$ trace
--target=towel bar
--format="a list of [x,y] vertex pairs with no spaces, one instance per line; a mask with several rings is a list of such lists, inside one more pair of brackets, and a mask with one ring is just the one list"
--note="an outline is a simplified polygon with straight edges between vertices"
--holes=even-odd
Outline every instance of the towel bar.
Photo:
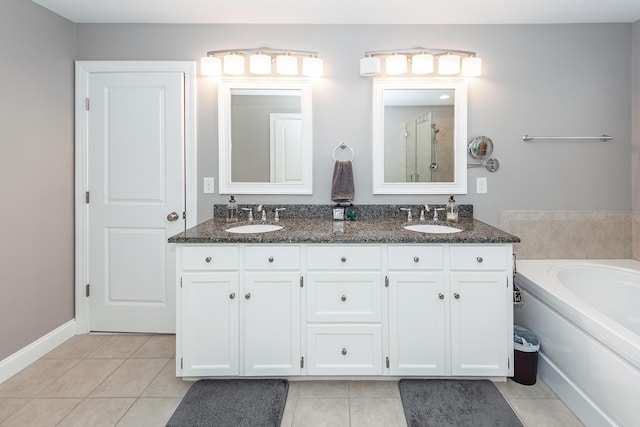
[[522,137],[523,141],[527,142],[535,140],[599,140],[603,142],[606,142],[614,139],[614,136],[607,135],[603,135],[595,137],[565,137],[557,136],[559,137],[547,136],[540,136],[538,137],[529,135],[525,135]]

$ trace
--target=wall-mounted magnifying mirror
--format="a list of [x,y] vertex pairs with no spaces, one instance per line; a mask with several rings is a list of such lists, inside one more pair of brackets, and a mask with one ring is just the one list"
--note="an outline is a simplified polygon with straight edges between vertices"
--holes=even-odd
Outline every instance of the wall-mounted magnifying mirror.
[[221,80],[219,87],[219,155],[220,194],[312,194],[312,178],[311,81],[296,79],[252,80]]
[[467,190],[465,161],[466,141],[466,81],[462,79],[373,79],[373,174],[374,194],[464,194]]
[[498,159],[490,157],[493,151],[493,143],[491,139],[485,136],[476,136],[468,143],[468,152],[471,157],[480,161],[477,163],[468,163],[468,167],[479,167],[484,166],[488,171],[493,172],[497,171],[499,168],[499,163]]

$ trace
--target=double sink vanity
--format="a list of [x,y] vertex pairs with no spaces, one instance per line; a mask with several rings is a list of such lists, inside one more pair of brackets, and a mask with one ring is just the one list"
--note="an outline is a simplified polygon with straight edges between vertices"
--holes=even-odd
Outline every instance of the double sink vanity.
[[[460,206],[460,222],[454,223],[415,220],[408,222],[397,206],[361,206],[356,221],[334,221],[330,219],[331,206],[289,205],[280,221],[258,221],[227,224],[221,215],[168,239],[176,245],[177,273],[177,373],[178,377],[261,376],[333,378],[338,377],[505,377],[513,374],[512,313],[513,243],[520,239],[473,218],[472,206]],[[418,225],[427,229],[417,232],[404,227]],[[258,229],[227,231],[238,226]]]

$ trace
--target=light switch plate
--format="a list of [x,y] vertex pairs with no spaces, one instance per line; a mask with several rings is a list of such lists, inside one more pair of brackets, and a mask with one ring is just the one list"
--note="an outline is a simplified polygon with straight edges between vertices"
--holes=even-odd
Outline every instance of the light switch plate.
[[485,177],[478,177],[476,180],[476,193],[479,194],[486,194],[488,189],[487,188],[487,178]]
[[214,189],[214,178],[212,177],[205,177],[203,178],[204,186],[203,184],[204,189],[204,193],[211,194],[215,192]]

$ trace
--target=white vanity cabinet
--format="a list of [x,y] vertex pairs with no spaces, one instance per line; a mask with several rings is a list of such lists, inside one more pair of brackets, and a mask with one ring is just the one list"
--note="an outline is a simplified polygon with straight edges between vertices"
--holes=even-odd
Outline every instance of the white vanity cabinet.
[[307,251],[306,327],[307,337],[307,375],[382,375],[382,325],[383,311],[382,296],[381,248],[377,245],[324,245],[322,246],[308,246]]
[[178,292],[177,375],[188,377],[225,376],[406,376],[504,377],[513,374],[512,315],[512,244],[190,244],[177,246],[178,280],[182,284]]

